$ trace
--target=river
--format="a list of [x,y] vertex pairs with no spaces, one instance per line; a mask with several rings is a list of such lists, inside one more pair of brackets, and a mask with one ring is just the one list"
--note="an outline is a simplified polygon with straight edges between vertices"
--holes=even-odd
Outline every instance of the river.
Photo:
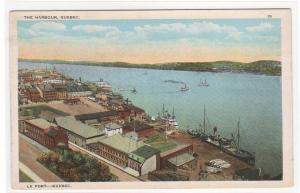
[[[229,138],[232,133],[236,132],[238,119],[240,119],[240,124],[241,144],[243,148],[256,153],[256,166],[264,168],[262,169],[272,175],[276,175],[282,172],[282,141],[281,76],[276,76],[262,75],[243,73],[232,73],[228,72],[220,73],[181,71],[123,68],[61,64],[53,64],[55,65],[41,63],[19,62],[19,68],[53,68],[62,73],[77,79],[81,77],[82,81],[95,81],[101,78],[110,83],[113,87],[125,97],[129,98],[136,105],[143,108],[146,112],[152,116],[156,116],[158,112],[162,112],[162,104],[171,114],[173,107],[178,122],[181,129],[194,128],[198,128],[199,124],[203,122],[203,110],[205,105],[207,115],[210,127],[217,126],[219,133]],[[184,82],[190,90],[183,92],[179,90],[184,84],[177,83],[163,82],[166,80],[172,80]],[[209,85],[208,87],[198,87],[200,80],[206,79]],[[136,95],[129,90],[134,88],[137,90]]]

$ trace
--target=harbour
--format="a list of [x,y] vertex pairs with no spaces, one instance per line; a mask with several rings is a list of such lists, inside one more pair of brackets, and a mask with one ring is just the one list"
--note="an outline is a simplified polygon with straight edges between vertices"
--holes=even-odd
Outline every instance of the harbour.
[[[281,99],[279,86],[281,86],[280,77],[259,75],[230,73],[188,72],[163,71],[155,70],[148,70],[146,75],[142,69],[129,69],[131,70],[117,68],[56,64],[55,67],[58,71],[74,78],[80,78],[86,81],[95,81],[101,77],[112,85],[112,89],[119,90],[124,97],[128,98],[135,104],[145,109],[146,113],[152,116],[157,116],[157,113],[161,111],[162,103],[172,112],[172,108],[175,108],[176,119],[181,130],[186,131],[192,128],[199,128],[199,124],[203,122],[203,106],[205,105],[210,118],[211,123],[219,127],[220,135],[230,138],[231,133],[235,131],[238,118],[240,117],[242,123],[241,134],[243,145],[248,150],[256,153],[256,166],[261,167],[268,172],[276,174],[280,173],[282,169],[281,158]],[[20,66],[27,68],[52,68],[54,65],[46,64],[41,64],[21,63]],[[174,80],[183,82],[190,88],[186,91],[180,91],[182,84],[178,84],[164,83],[165,80]],[[206,77],[209,87],[198,87],[199,81],[199,77]],[[213,126],[206,131],[212,133]],[[132,92],[134,88],[137,92]],[[268,109],[268,113],[264,112]]]

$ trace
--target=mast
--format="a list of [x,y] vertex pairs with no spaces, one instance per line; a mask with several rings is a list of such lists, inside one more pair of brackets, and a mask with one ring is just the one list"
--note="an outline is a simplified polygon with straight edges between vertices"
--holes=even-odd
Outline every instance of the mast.
[[239,152],[240,150],[240,119],[239,117],[238,123],[237,127],[238,125],[237,132],[237,148]]
[[173,106],[172,117],[172,119],[175,119],[175,115],[174,108]]
[[205,105],[204,106],[204,119],[203,117],[204,123],[203,125],[204,129],[204,136],[206,132],[206,130],[205,132],[206,128],[206,124],[205,120],[206,118]]

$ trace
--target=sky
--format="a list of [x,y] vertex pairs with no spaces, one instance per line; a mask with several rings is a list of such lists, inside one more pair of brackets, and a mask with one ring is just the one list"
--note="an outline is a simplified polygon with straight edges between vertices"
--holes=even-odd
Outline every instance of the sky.
[[143,19],[129,20],[125,19],[121,20],[66,20],[62,21],[58,20],[18,21],[17,31],[18,39],[19,58],[30,59],[55,59],[75,61],[123,62],[136,63],[143,63],[193,62],[216,61],[224,60],[244,62],[250,62],[260,60],[281,60],[281,42],[280,19],[272,19],[267,19]]

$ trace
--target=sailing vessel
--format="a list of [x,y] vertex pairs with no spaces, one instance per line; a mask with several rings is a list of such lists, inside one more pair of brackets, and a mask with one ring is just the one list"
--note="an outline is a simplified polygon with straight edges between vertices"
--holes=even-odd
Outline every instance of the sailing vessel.
[[185,83],[184,86],[181,87],[180,91],[184,92],[189,90],[189,89]]
[[209,85],[206,79],[205,78],[203,82],[201,78],[200,81],[198,85],[200,87],[208,87]]
[[230,145],[226,144],[222,144],[222,149],[224,152],[234,156],[247,163],[250,165],[255,165],[255,154],[253,151],[252,153],[246,150],[242,149],[241,150],[240,139],[240,120],[238,120],[237,127],[237,133],[235,137],[232,133],[232,142]]
[[232,139],[223,137],[217,133],[218,129],[217,126],[213,127],[213,134],[207,134],[206,131],[207,127],[206,122],[207,118],[205,109],[205,105],[204,107],[203,120],[203,130],[188,130],[188,133],[193,136],[198,137],[203,141],[211,145],[219,148],[224,152],[233,156],[245,162],[250,165],[255,165],[255,153],[251,153],[247,150],[241,149],[240,142],[240,121],[238,121],[237,133],[235,137],[232,133]]

